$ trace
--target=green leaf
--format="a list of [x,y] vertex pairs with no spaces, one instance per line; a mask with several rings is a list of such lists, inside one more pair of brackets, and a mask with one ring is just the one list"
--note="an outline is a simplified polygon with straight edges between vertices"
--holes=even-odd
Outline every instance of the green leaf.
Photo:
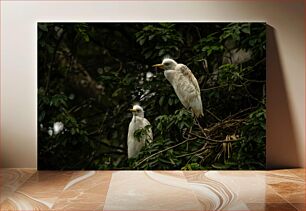
[[144,54],[145,58],[146,59],[150,58],[153,52],[154,51],[148,51]]
[[122,92],[122,88],[119,88],[113,92],[112,97],[116,97],[120,95],[119,94]]
[[162,37],[162,38],[166,43],[167,41],[167,37]]
[[159,105],[162,106],[163,104],[163,103],[165,96],[161,96],[159,100]]
[[41,122],[42,122],[43,118],[44,119],[46,112],[45,111],[41,111],[43,112],[39,113],[39,117],[38,121]]
[[142,46],[144,44],[145,40],[146,39],[141,39],[139,42],[140,45]]
[[243,25],[243,26],[241,30],[243,32],[247,34],[250,34],[250,24],[247,24]]
[[163,50],[162,48],[159,52],[158,56],[162,56],[165,52],[164,48]]
[[38,23],[38,28],[42,30],[43,31],[48,32],[48,29],[47,24]]
[[155,35],[153,34],[151,35],[150,35],[148,39],[151,40],[153,39]]
[[90,40],[88,35],[86,33],[83,37],[86,42],[89,42]]
[[168,103],[170,106],[173,104],[173,99],[171,98],[169,98]]
[[212,164],[212,168],[213,167],[217,169],[226,169],[230,168],[230,165],[221,164],[215,163],[217,164]]

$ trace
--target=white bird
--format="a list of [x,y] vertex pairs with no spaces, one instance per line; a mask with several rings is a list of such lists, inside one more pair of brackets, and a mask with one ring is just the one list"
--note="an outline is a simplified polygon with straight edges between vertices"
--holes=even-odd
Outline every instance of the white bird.
[[146,139],[150,144],[152,142],[153,138],[153,136],[151,128],[148,129],[146,134],[142,137],[139,138],[139,139],[134,136],[135,131],[139,129],[144,128],[148,125],[150,125],[150,122],[145,118],[144,117],[144,111],[142,107],[138,105],[134,105],[132,109],[128,109],[133,113],[133,115],[132,119],[129,125],[128,132],[127,142],[128,150],[128,158],[133,158],[137,156],[141,149],[145,144]]
[[192,110],[196,117],[204,116],[203,114],[203,110],[201,98],[200,89],[197,80],[191,71],[186,65],[182,64],[178,64],[172,59],[166,58],[162,60],[162,64],[153,65],[153,67],[158,67],[164,69],[164,74],[166,78],[172,85],[176,94],[181,102],[185,108]]

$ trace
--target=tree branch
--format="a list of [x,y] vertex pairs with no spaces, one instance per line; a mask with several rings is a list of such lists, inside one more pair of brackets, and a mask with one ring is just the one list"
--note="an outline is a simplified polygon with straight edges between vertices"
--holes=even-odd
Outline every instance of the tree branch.
[[172,146],[165,149],[157,152],[144,159],[137,164],[136,165],[135,167],[137,167],[146,161],[155,156],[159,154],[169,150],[176,147],[181,145],[189,141],[194,140],[197,138],[195,137],[196,138],[191,138],[184,140],[184,141]]

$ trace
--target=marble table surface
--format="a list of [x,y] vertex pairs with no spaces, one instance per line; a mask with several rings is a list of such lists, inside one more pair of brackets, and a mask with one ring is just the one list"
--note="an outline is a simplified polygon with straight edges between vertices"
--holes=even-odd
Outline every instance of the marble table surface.
[[305,210],[305,169],[291,169],[260,171],[38,171],[34,169],[0,169],[1,192],[0,205],[1,210],[278,210]]

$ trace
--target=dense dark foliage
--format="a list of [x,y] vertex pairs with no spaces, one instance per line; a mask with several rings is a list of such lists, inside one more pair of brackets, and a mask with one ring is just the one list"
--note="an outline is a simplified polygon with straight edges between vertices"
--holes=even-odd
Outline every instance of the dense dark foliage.
[[[265,101],[265,24],[256,23],[86,23],[38,23],[38,169],[225,169],[265,169],[265,122],[266,118]],[[180,63],[187,64],[199,82],[204,110],[204,117],[199,120],[204,132],[195,122],[190,112],[184,109],[162,71],[152,68],[152,64],[161,63],[164,56],[170,56]],[[154,142],[144,147],[137,158],[128,160],[126,142],[128,125],[132,116],[128,111],[136,101],[144,107],[146,118],[151,122],[154,135]],[[63,122],[64,128],[58,135],[52,126],[56,122]],[[143,131],[137,131],[136,136],[141,135]]]

